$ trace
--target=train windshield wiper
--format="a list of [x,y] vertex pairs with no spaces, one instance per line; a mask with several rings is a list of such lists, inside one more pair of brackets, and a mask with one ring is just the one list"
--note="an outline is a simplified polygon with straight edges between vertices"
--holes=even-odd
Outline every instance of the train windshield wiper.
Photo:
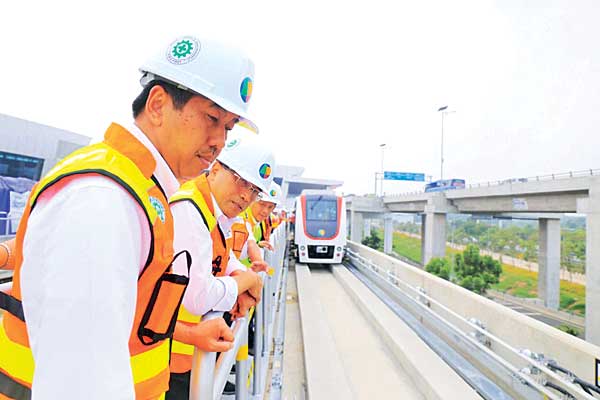
[[323,195],[319,195],[319,196],[315,202],[311,205],[310,210],[311,211],[313,211],[314,208],[318,202],[322,199]]

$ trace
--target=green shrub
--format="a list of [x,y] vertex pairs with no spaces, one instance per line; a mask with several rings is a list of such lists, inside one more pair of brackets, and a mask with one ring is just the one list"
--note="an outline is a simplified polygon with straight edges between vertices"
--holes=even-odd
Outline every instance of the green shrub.
[[582,333],[577,328],[564,324],[561,325],[557,327],[557,328],[562,331],[574,336],[578,336]]

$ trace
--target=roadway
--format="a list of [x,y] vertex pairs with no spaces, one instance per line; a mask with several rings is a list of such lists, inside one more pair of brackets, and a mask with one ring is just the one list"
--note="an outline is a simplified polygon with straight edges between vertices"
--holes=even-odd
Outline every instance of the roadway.
[[555,328],[565,325],[571,326],[577,329],[579,333],[576,337],[585,338],[585,327],[572,321],[566,321],[563,319],[558,318],[546,313],[541,312],[535,308],[529,307],[525,304],[513,301],[509,299],[500,297],[490,293],[487,297],[502,305],[529,317],[535,319]]
[[[580,324],[553,316],[549,313],[542,313],[537,309],[533,307],[529,307],[525,304],[513,301],[512,300],[491,294],[490,293],[487,297],[497,303],[507,307],[522,314],[537,320],[555,328],[557,328],[562,325],[568,325],[577,329],[579,333],[576,337],[585,338],[585,327]],[[406,257],[402,256],[395,252],[392,252],[392,256],[409,264],[418,268],[423,268],[421,264],[417,263]]]

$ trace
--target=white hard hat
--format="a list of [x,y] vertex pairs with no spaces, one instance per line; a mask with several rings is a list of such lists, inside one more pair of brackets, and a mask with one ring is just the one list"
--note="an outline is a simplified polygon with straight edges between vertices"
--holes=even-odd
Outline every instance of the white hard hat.
[[259,200],[269,202],[277,205],[282,203],[282,191],[280,185],[273,180],[270,185],[269,190],[259,195]]
[[275,164],[275,158],[269,146],[257,135],[242,126],[236,125],[233,130],[229,132],[227,142],[217,158],[217,160],[236,172],[244,179],[260,188],[262,192],[267,192],[273,179],[273,171]]
[[201,40],[193,36],[181,36],[172,41],[162,52],[147,60],[139,69],[143,74],[140,82],[144,87],[155,78],[168,81],[183,89],[190,90],[208,98],[224,109],[239,116],[242,124],[257,132],[256,126],[249,118],[247,111],[252,92],[254,80],[254,65],[251,59],[237,49],[212,40]]

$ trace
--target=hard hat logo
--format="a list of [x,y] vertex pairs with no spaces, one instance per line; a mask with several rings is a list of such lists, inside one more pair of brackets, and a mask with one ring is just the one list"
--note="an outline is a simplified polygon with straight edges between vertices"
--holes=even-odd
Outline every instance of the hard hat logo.
[[192,37],[187,36],[185,37],[176,39],[174,42],[172,42],[167,51],[166,57],[169,62],[176,65],[182,65],[190,62],[198,55],[200,48],[200,43],[197,39]]
[[264,165],[263,163],[259,169],[259,175],[264,179],[268,179],[271,174],[272,169],[270,165],[265,163]]
[[240,93],[242,100],[246,103],[248,103],[252,94],[252,89],[253,83],[251,78],[250,77],[246,77],[242,82],[240,89]]
[[271,190],[269,194],[270,194],[270,196],[274,197],[278,194],[277,193],[275,190]]
[[240,140],[236,138],[237,139],[230,140],[226,145],[226,149],[229,150],[234,148],[238,146],[240,142]]

